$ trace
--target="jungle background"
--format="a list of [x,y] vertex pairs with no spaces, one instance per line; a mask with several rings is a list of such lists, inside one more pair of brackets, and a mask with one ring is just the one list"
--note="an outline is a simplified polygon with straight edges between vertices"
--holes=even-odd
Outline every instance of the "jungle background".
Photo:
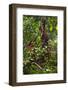
[[24,15],[23,18],[23,74],[27,74],[25,75],[32,74],[42,74],[53,73],[57,73],[57,33],[58,29],[56,28],[58,28],[57,23],[57,17],[55,16],[36,16],[28,15]]

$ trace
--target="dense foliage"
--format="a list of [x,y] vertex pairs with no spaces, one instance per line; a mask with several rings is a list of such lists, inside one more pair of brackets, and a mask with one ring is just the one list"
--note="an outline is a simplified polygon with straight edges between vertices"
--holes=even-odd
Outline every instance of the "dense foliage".
[[[40,16],[36,16],[24,15],[23,18],[23,73],[26,74],[36,74],[51,73],[57,73],[57,17],[53,16],[44,16],[46,17]],[[42,17],[43,19],[44,22],[42,22]]]

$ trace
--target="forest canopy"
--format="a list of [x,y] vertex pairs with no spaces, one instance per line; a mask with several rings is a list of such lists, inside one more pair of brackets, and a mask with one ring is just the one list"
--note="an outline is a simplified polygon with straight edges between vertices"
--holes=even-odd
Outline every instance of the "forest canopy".
[[57,17],[55,16],[36,16],[28,15],[24,15],[23,18],[23,73],[26,74],[40,74],[53,73],[57,73],[57,33],[58,29],[57,22]]

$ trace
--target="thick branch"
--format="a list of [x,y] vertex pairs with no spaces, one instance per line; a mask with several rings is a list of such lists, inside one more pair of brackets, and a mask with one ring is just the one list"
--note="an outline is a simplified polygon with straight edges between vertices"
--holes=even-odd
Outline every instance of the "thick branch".
[[43,70],[43,69],[40,65],[35,62],[31,62],[34,64],[41,70]]

